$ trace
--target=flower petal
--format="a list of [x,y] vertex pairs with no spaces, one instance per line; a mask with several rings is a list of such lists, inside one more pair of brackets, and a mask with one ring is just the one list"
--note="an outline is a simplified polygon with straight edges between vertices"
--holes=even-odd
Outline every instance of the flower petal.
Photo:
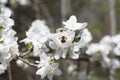
[[70,55],[71,58],[74,59],[78,59],[79,58],[79,54],[77,54],[73,52],[71,52]]
[[54,56],[57,61],[61,56],[62,54],[62,50],[60,48],[58,51],[57,49]]

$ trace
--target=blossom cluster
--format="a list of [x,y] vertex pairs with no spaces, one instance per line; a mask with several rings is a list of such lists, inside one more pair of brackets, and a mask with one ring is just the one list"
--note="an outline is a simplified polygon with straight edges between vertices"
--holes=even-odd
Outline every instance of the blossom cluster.
[[41,75],[41,78],[44,78],[46,76],[51,80],[52,80],[53,74],[58,75],[62,74],[58,67],[59,65],[59,63],[57,63],[58,60],[64,58],[78,59],[80,54],[80,48],[81,48],[87,45],[92,39],[91,33],[90,33],[86,27],[87,25],[87,23],[79,23],[77,22],[77,18],[73,15],[65,22],[63,22],[64,26],[61,28],[56,29],[56,33],[52,33],[49,28],[49,27],[45,25],[45,21],[41,20],[37,20],[33,21],[28,31],[26,32],[26,36],[28,36],[24,39],[20,41],[23,42],[27,45],[31,46],[31,48],[30,49],[34,50],[31,52],[34,57],[40,57],[40,61],[37,61],[38,64],[39,62],[38,67],[39,68],[38,71],[36,73],[37,75]]
[[[26,38],[20,42],[24,42],[26,44],[31,44],[31,45],[33,49],[32,55],[36,57],[39,56],[40,56],[40,61],[38,61],[38,70],[36,73],[37,75],[41,75],[41,78],[43,78],[46,76],[51,80],[52,80],[53,76],[53,74],[60,75],[61,73],[60,68],[59,70],[57,60],[64,58],[78,59],[81,55],[80,50],[81,49],[85,48],[85,52],[84,53],[90,56],[91,57],[89,57],[91,61],[98,61],[100,62],[102,67],[105,68],[116,69],[120,68],[120,63],[116,56],[120,56],[120,34],[118,34],[114,36],[106,36],[101,39],[99,43],[90,43],[91,39],[92,41],[92,36],[88,29],[86,28],[87,24],[88,23],[77,23],[77,20],[75,16],[71,16],[66,22],[63,22],[64,26],[61,28],[56,29],[56,33],[51,33],[48,27],[46,26],[44,21],[39,20],[35,20],[30,27],[30,28],[26,33],[27,38]],[[47,57],[43,57],[43,55],[45,56]],[[34,36],[31,35],[35,34],[34,35]],[[109,56],[113,55],[112,56],[112,57]],[[76,65],[75,69],[77,67]],[[57,66],[54,65],[56,64]],[[71,72],[70,70],[69,72]]]
[[116,69],[120,68],[120,62],[118,58],[116,58],[120,56],[120,34],[116,34],[118,35],[111,36],[107,35],[102,38],[99,42],[100,43],[92,43],[89,45],[87,51],[86,49],[86,54],[90,55],[91,56],[91,60],[94,61],[99,61],[104,68],[109,68]]
[[[18,48],[18,44],[17,42],[18,38],[14,35],[16,35],[16,33],[12,28],[13,25],[14,27],[14,20],[9,17],[13,14],[12,13],[10,9],[3,6],[2,7],[0,10],[0,74],[4,73],[4,72],[7,68],[9,63],[14,59],[17,59],[16,64],[17,62],[18,66],[22,67],[26,70],[28,66],[29,68],[28,64],[31,65],[35,66],[39,69],[36,71],[36,75],[40,75],[42,79],[46,77],[50,80],[54,79],[53,78],[53,75],[58,75],[58,76],[62,74],[62,72],[59,68],[59,60],[64,59],[71,59],[73,60],[78,59],[78,61],[82,54],[83,55],[90,59],[90,61],[96,61],[100,62],[102,67],[106,68],[115,69],[113,70],[120,68],[120,63],[117,57],[120,56],[120,34],[119,34],[112,36],[108,36],[110,35],[105,36],[97,43],[90,43],[93,37],[92,36],[89,30],[86,28],[87,24],[86,22],[82,23],[77,22],[77,20],[76,16],[72,15],[67,21],[63,21],[63,27],[56,29],[56,32],[54,33],[51,32],[49,28],[46,24],[44,20],[41,20],[37,19],[34,21],[33,21],[28,30],[27,32],[26,30],[26,38],[25,38],[19,42],[22,43],[24,43],[26,46],[26,50],[28,50],[24,53],[21,53]],[[73,64],[72,63],[68,69],[68,72],[71,73],[76,70],[78,66]],[[27,59],[29,56],[35,58],[37,57],[41,60],[37,61],[37,59],[33,64],[29,62],[29,59]],[[0,3],[4,4],[7,3],[7,0],[1,0]],[[19,0],[21,1],[23,0]]]
[[10,18],[11,14],[11,10],[8,8],[4,7],[0,9],[0,64],[1,62],[0,67],[1,65],[0,69],[0,73],[1,75],[4,71],[5,70],[6,70],[8,65],[12,59],[14,59],[18,53],[18,48],[17,39],[19,38],[15,37],[16,33],[12,28],[13,24],[14,26],[14,21]]

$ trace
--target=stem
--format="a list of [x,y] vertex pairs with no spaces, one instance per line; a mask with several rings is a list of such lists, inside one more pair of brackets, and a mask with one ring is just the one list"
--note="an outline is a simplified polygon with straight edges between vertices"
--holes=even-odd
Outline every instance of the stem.
[[26,60],[20,57],[19,58],[20,60],[29,65],[35,67],[37,67],[37,65],[29,62],[29,61]]
[[19,53],[19,57],[23,58],[24,57],[28,55],[29,53],[30,55],[30,50],[26,52],[21,54],[22,53]]
[[12,80],[12,75],[11,68],[11,64],[9,62],[8,71],[8,76],[9,80]]

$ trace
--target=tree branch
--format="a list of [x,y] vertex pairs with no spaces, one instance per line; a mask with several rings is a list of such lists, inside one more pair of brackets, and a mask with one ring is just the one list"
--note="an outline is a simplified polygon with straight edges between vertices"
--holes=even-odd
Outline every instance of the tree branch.
[[19,59],[25,63],[31,66],[36,67],[37,67],[37,65],[29,62],[29,61],[24,59],[20,57],[17,58]]
[[8,69],[8,76],[9,80],[12,80],[12,76],[11,69],[11,64],[9,62]]

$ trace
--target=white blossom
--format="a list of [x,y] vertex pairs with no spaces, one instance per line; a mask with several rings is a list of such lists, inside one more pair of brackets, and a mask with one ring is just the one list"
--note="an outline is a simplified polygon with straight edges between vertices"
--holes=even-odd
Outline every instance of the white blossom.
[[112,37],[108,35],[107,35],[103,37],[100,41],[101,44],[111,44],[112,42]]
[[0,14],[0,30],[1,28],[0,37],[0,64],[1,62],[0,67],[0,74],[4,73],[4,72],[7,68],[9,62],[10,64],[10,61],[14,58],[15,58],[18,53],[18,50],[17,37],[15,37],[16,33],[12,28],[13,24],[14,26],[14,21],[10,18],[11,14],[11,10],[9,8],[3,7],[0,9],[1,13]]
[[49,80],[52,80],[53,79],[53,75],[59,75],[57,76],[61,75],[61,72],[59,68],[58,69],[59,65],[59,64],[53,61],[51,57],[46,55],[47,54],[43,53],[40,55],[40,61],[38,65],[38,69],[39,68],[36,72],[37,75],[41,75],[41,77],[42,79],[46,77],[47,76]]
[[44,21],[40,20],[35,20],[30,27],[30,28],[26,33],[27,38],[24,39],[20,42],[25,42],[25,44],[32,42],[32,44],[34,47],[33,52],[33,56],[38,56],[41,51],[41,48],[44,47],[45,48],[44,42],[45,43],[48,39],[48,35],[45,34],[50,34],[50,31],[48,27],[46,26]]
[[30,31],[37,32],[38,32],[43,35],[49,34],[50,32],[50,30],[48,26],[46,25],[44,20],[40,20],[38,19],[34,21],[33,20],[31,27],[30,26]]
[[88,43],[92,40],[92,36],[88,29],[86,29],[88,28],[84,29],[82,34],[81,37],[81,41],[80,39],[79,44],[80,48],[82,48],[88,45]]
[[116,44],[118,45],[113,49],[114,54],[118,56],[120,56],[120,43]]
[[100,61],[102,65],[103,69],[104,68],[116,69],[120,68],[120,61],[118,59],[114,58],[110,59],[110,58],[106,56],[105,55],[101,61]]
[[107,45],[105,45],[97,43],[91,43],[88,47],[87,51],[86,49],[86,54],[91,55],[93,57],[90,59],[95,60],[99,60],[100,58],[100,61],[103,57],[108,55],[110,51],[110,50]]
[[107,46],[102,44],[97,43],[94,43],[90,44],[87,51],[85,52],[89,55],[94,54],[99,54],[99,53],[104,55],[108,55],[109,53],[109,49],[107,49]]
[[76,30],[80,30],[84,29],[87,25],[87,23],[77,23],[77,20],[76,15],[75,17],[74,15],[70,17],[69,20],[68,20],[65,22],[62,23],[65,25],[64,27],[71,30],[75,31]]
[[120,34],[116,34],[118,35],[112,36],[112,39],[115,44],[116,44],[120,43]]
[[9,17],[11,16],[11,10],[9,8],[5,7],[1,8],[0,16]]
[[7,71],[7,64],[0,64],[0,75],[4,73],[5,71],[6,69]]
[[113,40],[111,36],[107,35],[103,37],[100,41],[100,43],[104,45],[108,45],[108,46],[110,49],[111,51],[114,46]]
[[11,10],[8,8],[5,7],[1,8],[0,12],[1,10],[0,17],[0,27],[3,27],[4,29],[5,30],[10,28],[12,28],[10,27],[14,25],[14,21],[10,18],[11,14]]
[[116,34],[118,35],[110,36],[108,35],[103,37],[100,42],[102,44],[108,45],[111,50],[114,50],[112,49],[116,47],[116,46],[120,41],[120,34]]
[[73,40],[74,40],[75,34],[75,32],[68,30],[67,31],[59,32],[52,35],[52,39],[56,44],[58,47],[63,48],[67,48],[71,45]]
[[18,38],[16,36],[15,38],[16,32],[12,29],[8,29],[10,30],[5,31],[2,36],[0,40],[1,41],[3,41],[3,45],[2,43],[1,45],[8,47],[11,54],[13,55],[17,55],[18,51],[18,46],[17,42]]
[[9,0],[0,0],[0,4],[6,4],[8,1]]
[[55,59],[59,59],[60,57],[65,58],[66,58],[67,54],[67,52],[72,59],[77,59],[79,57],[78,54],[77,55],[74,51],[76,48],[73,43],[74,38],[75,36],[75,32],[73,31],[67,30],[63,30],[58,32],[54,34],[53,33],[51,37],[52,41],[49,42],[50,49],[51,48],[55,50],[55,56],[54,54]]
[[10,61],[12,56],[9,52],[9,47],[0,45],[0,53],[1,57],[0,55],[0,61],[1,63],[5,62],[9,62]]

